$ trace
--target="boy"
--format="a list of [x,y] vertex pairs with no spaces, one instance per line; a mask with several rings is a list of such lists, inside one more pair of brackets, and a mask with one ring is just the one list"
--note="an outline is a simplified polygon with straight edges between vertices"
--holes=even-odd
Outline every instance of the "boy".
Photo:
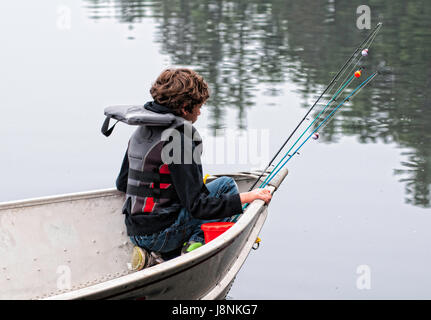
[[137,270],[163,261],[160,255],[179,250],[182,246],[182,254],[198,248],[204,243],[203,233],[199,226],[204,223],[218,221],[229,221],[231,216],[242,213],[242,205],[260,198],[267,203],[272,199],[268,189],[259,189],[239,194],[236,184],[232,178],[221,177],[205,185],[203,181],[202,168],[200,161],[202,143],[197,131],[192,125],[200,115],[200,109],[209,97],[208,85],[200,75],[189,69],[168,69],[162,72],[150,89],[154,101],[146,103],[142,112],[135,110],[125,118],[140,117],[141,124],[132,136],[116,183],[117,189],[126,193],[126,199],[123,210],[128,235],[135,246],[133,254],[133,267]]

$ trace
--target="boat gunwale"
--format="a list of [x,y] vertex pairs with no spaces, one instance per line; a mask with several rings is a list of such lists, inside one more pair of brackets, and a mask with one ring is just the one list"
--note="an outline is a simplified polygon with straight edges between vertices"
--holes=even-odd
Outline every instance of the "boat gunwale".
[[[27,207],[42,205],[65,202],[73,200],[83,200],[96,198],[118,196],[125,195],[124,192],[119,191],[115,188],[103,188],[105,189],[100,189],[80,192],[76,192],[63,194],[30,198],[22,200],[14,200],[10,201],[0,202],[0,210],[16,209],[20,208]],[[253,174],[242,174],[219,174],[208,177],[208,182],[220,176],[228,176],[241,178],[236,180],[247,180],[255,178]]]

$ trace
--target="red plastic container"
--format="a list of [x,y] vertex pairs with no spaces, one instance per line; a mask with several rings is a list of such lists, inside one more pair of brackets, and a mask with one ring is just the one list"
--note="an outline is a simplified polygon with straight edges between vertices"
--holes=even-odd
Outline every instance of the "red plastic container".
[[201,229],[202,229],[204,233],[205,243],[207,243],[211,241],[216,238],[227,230],[235,224],[232,222],[212,222],[210,223],[206,223],[201,225]]

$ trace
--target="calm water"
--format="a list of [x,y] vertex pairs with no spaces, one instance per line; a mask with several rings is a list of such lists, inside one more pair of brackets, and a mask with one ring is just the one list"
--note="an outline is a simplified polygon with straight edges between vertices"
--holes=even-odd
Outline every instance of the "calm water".
[[[204,137],[206,157],[205,173],[222,173],[261,167],[278,148],[337,70],[367,33],[356,28],[356,9],[361,1],[163,1],[25,1],[4,1],[0,4],[1,72],[0,76],[2,123],[0,127],[0,201],[113,187],[132,128],[120,124],[108,140],[100,134],[104,107],[117,104],[142,104],[150,99],[148,89],[161,70],[170,66],[189,66],[202,73],[209,83],[212,95],[197,124]],[[368,68],[380,70],[382,74],[347,106],[322,132],[320,140],[308,142],[301,154],[288,163],[290,174],[273,199],[267,221],[261,233],[262,242],[259,250],[251,252],[229,295],[232,299],[322,299],[431,298],[430,254],[431,116],[431,3],[427,1],[381,1],[371,5],[372,26],[381,21],[384,25],[372,48]],[[255,134],[266,137],[268,142],[257,159],[218,161],[216,129],[247,138]],[[357,282],[364,274],[360,266],[368,270],[369,289],[358,289]]]

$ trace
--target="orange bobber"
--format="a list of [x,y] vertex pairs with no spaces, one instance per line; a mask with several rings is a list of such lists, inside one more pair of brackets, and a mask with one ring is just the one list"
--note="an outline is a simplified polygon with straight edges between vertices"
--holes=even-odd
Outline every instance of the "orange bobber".
[[354,74],[356,78],[359,78],[361,75],[361,71],[359,70],[354,73]]

